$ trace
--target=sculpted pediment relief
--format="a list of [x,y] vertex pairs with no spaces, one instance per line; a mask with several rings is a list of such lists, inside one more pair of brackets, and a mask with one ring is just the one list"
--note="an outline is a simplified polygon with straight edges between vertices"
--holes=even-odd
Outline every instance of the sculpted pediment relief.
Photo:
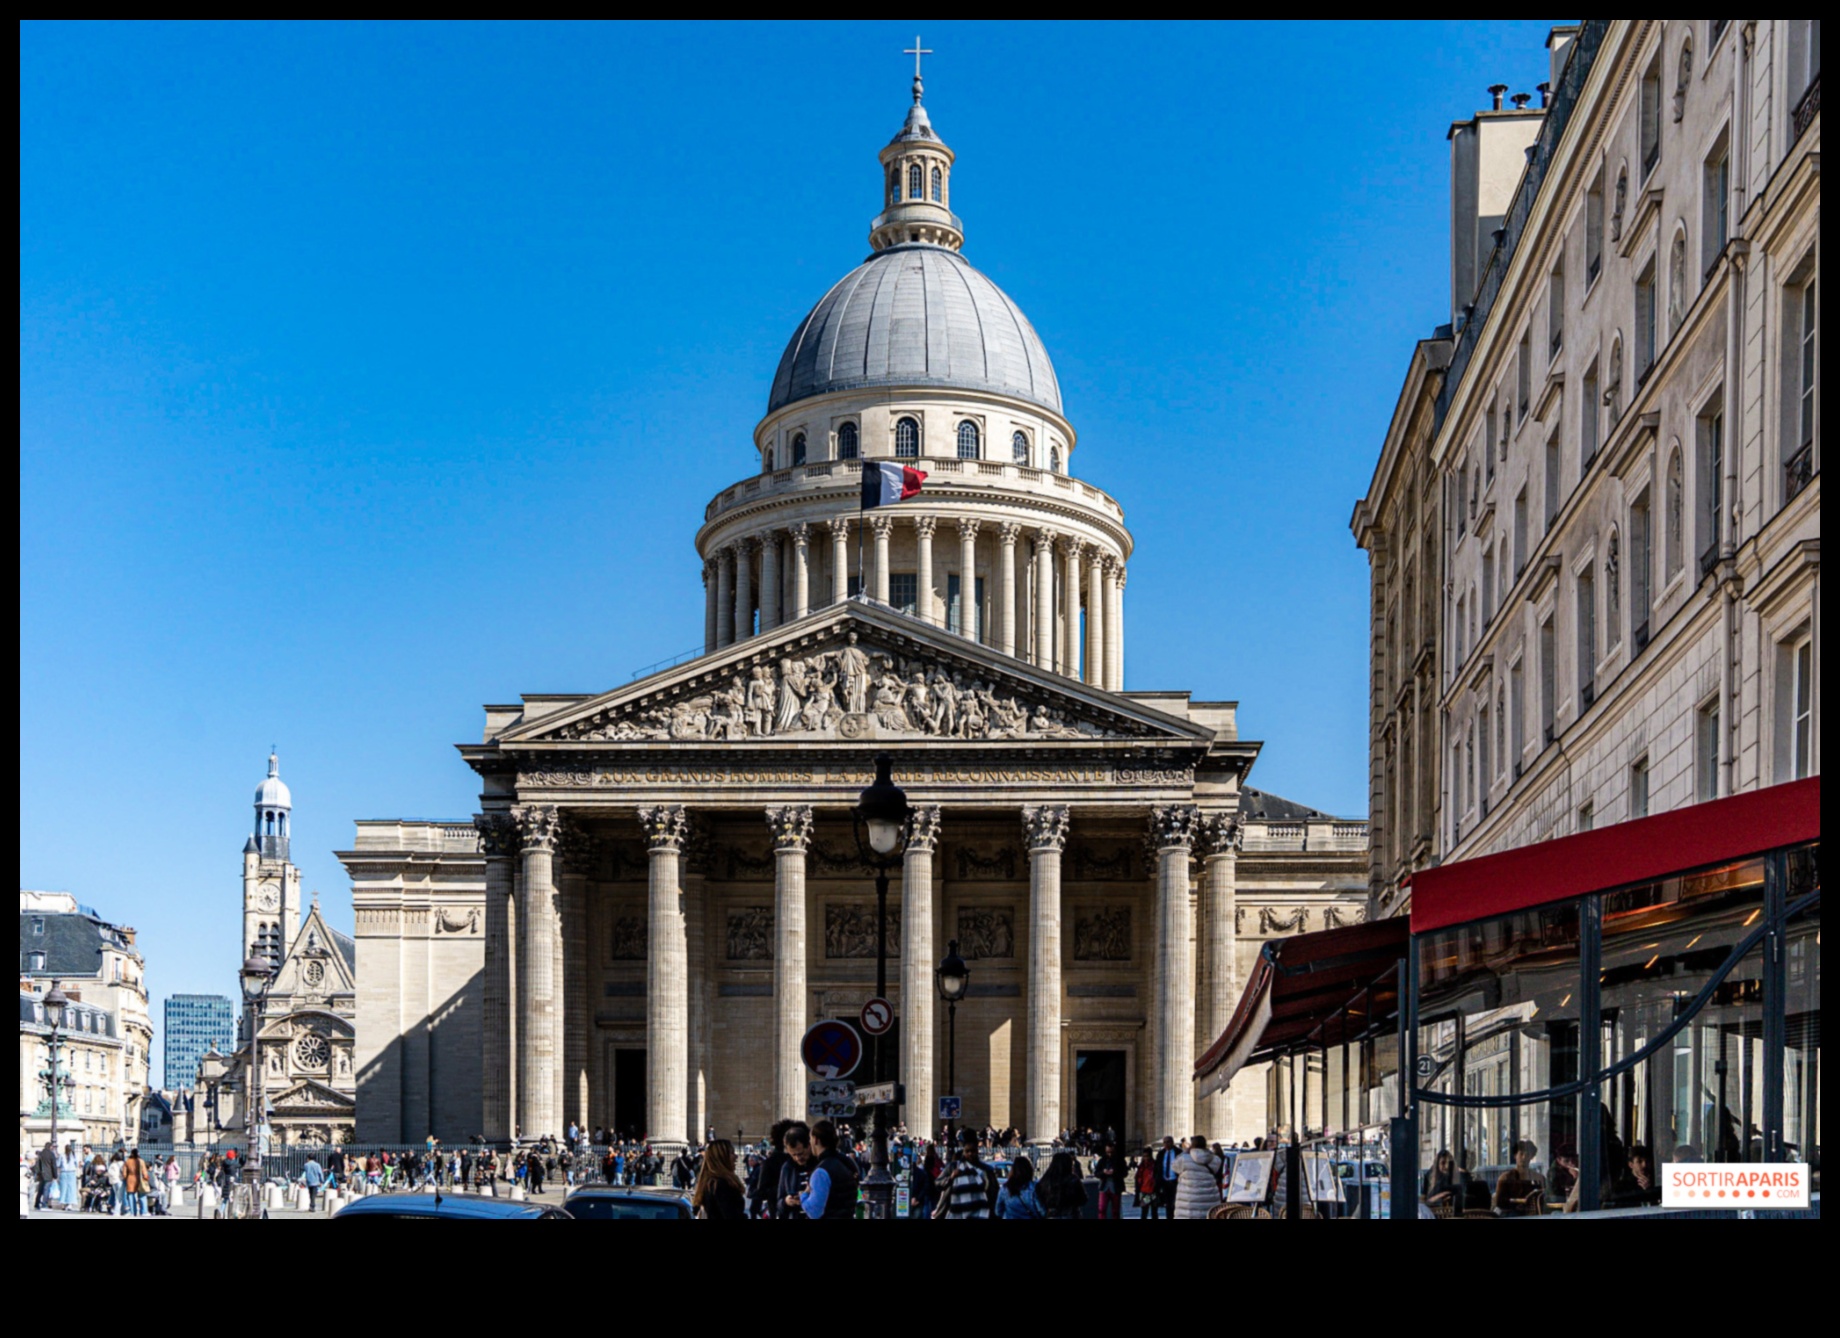
[[297,1084],[280,1095],[270,1099],[278,1112],[308,1110],[323,1111],[352,1110],[354,1106],[353,1098],[323,1084],[308,1081]]
[[507,741],[680,742],[919,740],[1011,741],[1190,739],[1182,721],[1157,719],[1157,714],[972,645],[924,624],[891,629],[878,624],[897,615],[852,606],[827,627],[810,628],[776,643],[770,636],[697,661],[653,685],[596,698],[551,726],[538,721],[528,733],[512,730]]

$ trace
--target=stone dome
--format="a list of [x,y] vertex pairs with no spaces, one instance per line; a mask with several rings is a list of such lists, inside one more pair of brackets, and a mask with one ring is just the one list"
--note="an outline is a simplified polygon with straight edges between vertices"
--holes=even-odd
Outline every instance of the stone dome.
[[1063,413],[1057,379],[1044,346],[1019,307],[991,281],[950,248],[923,244],[897,246],[878,252],[838,282],[799,324],[780,361],[770,393],[769,414],[797,401],[832,392],[874,387],[946,388],[991,392],[1015,397]]

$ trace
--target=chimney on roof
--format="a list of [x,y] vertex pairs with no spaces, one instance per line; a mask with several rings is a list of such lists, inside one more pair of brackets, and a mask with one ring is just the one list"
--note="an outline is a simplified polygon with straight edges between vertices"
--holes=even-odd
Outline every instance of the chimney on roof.
[[1502,110],[1503,96],[1507,91],[1509,86],[1505,84],[1496,84],[1489,86],[1488,90],[1492,99],[1492,110],[1498,111]]
[[1550,107],[1552,85],[1550,81],[1543,81],[1535,86],[1541,97],[1541,108],[1546,109]]
[[1511,99],[1517,111],[1525,110],[1528,103],[1531,99],[1531,94],[1524,92],[1518,92],[1513,95]]

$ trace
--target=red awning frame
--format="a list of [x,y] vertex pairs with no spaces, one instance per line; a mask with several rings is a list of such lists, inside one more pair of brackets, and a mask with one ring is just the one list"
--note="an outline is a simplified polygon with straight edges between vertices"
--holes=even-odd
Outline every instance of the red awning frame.
[[1413,875],[1410,919],[1414,935],[1621,887],[1632,886],[1749,857],[1771,849],[1806,844],[1820,839],[1820,778],[1816,776],[1534,844],[1419,871]]
[[1195,1064],[1195,1081],[1202,1083],[1201,1097],[1224,1089],[1246,1064],[1259,1061],[1312,1038],[1327,1023],[1367,995],[1397,994],[1397,981],[1382,991],[1382,980],[1392,974],[1408,950],[1409,924],[1401,917],[1270,940],[1264,945],[1245,989],[1225,1029]]

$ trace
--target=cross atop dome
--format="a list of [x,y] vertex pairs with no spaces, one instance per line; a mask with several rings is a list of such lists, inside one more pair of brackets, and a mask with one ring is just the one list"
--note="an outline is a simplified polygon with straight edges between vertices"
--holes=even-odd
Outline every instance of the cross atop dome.
[[933,50],[923,46],[917,34],[914,46],[903,51],[915,57],[913,100],[900,131],[879,154],[884,171],[884,208],[872,222],[870,245],[875,252],[901,245],[934,245],[956,251],[962,248],[963,237],[961,221],[948,209],[953,154],[934,131],[922,100],[921,59]]
[[913,85],[913,98],[916,106],[921,104],[923,92],[923,86],[921,72],[921,58],[926,54],[933,54],[932,49],[922,48],[920,36],[916,35],[914,48],[904,49],[904,54],[912,54],[915,58],[915,69]]

